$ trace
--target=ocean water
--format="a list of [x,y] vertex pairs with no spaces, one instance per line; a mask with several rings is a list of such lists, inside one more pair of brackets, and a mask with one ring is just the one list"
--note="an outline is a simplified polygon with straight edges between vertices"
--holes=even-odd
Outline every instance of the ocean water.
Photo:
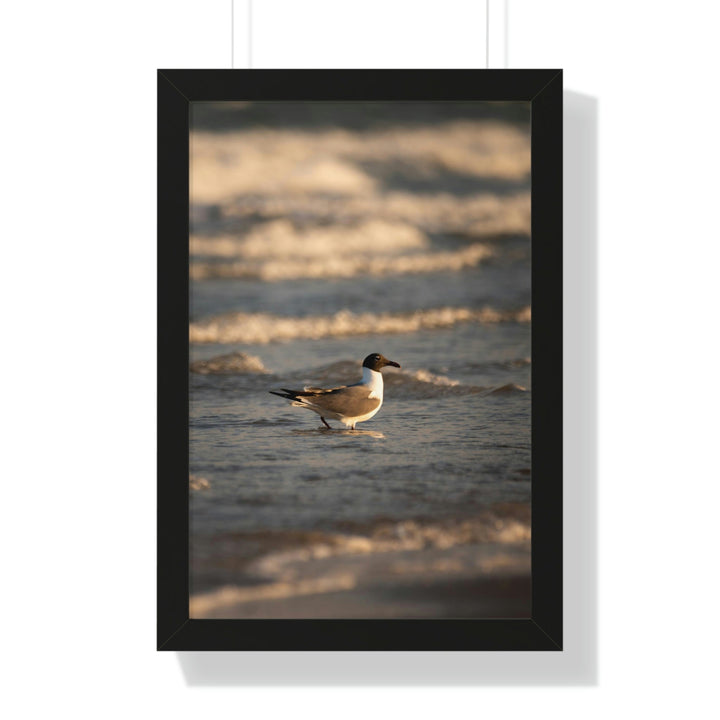
[[[530,149],[528,106],[521,104],[451,103],[226,103],[193,105],[191,148],[190,424],[191,618],[377,617],[526,617],[530,615],[531,460]],[[362,358],[377,351],[403,366],[384,369],[385,399],[380,412],[353,432],[336,423],[328,431],[317,416],[268,393],[274,389],[345,385],[360,380]]]

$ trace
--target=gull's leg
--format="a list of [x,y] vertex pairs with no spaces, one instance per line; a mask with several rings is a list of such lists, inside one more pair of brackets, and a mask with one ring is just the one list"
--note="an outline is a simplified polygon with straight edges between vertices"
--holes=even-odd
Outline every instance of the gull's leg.
[[331,429],[331,428],[324,418],[324,417],[321,416],[321,419],[324,425],[329,429]]

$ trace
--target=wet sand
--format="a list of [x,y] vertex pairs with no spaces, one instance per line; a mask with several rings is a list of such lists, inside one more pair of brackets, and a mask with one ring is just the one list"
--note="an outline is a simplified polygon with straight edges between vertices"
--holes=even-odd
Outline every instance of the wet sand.
[[338,592],[318,593],[279,599],[244,602],[220,608],[203,615],[203,619],[252,619],[256,618],[293,619],[408,619],[523,618],[531,616],[531,579],[528,574],[499,578],[478,577],[460,580],[454,579],[441,580],[431,579],[409,583],[401,582]]

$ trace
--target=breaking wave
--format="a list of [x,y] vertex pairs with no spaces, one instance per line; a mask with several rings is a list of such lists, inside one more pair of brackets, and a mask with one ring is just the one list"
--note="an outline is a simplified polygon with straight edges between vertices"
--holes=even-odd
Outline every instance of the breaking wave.
[[413,371],[387,372],[384,375],[384,382],[387,387],[392,389],[397,388],[401,389],[401,396],[405,399],[427,399],[444,397],[469,395],[483,392],[488,389],[480,386],[466,385],[443,375],[438,375],[423,369]]
[[497,515],[493,513],[488,513],[480,517],[456,521],[437,522],[416,520],[380,523],[367,534],[314,534],[314,541],[305,546],[278,551],[262,557],[251,565],[250,570],[253,574],[265,577],[278,577],[289,563],[338,556],[361,555],[402,551],[415,551],[431,549],[447,549],[454,546],[480,543],[508,545],[527,544],[531,539],[531,529],[529,518]]
[[330,315],[299,317],[289,317],[260,313],[229,313],[192,322],[189,329],[189,338],[191,343],[212,343],[225,344],[234,343],[265,344],[273,342],[285,342],[300,339],[314,339],[372,334],[410,333],[422,330],[452,327],[459,323],[528,323],[531,319],[531,308],[527,306],[518,310],[500,310],[488,307],[478,309],[463,307],[450,307],[422,310],[405,313],[354,313],[348,310],[342,310]]
[[229,278],[275,281],[300,278],[355,277],[360,275],[381,276],[396,274],[415,274],[442,271],[455,271],[474,266],[493,254],[492,248],[478,242],[458,250],[431,251],[429,238],[414,226],[396,221],[371,220],[353,225],[337,224],[300,228],[288,220],[275,220],[256,225],[244,235],[224,235],[216,237],[191,236],[190,251],[195,259],[190,269],[192,279]]
[[247,259],[223,262],[192,262],[189,274],[194,281],[217,278],[256,279],[267,281],[277,281],[293,279],[346,278],[361,276],[379,276],[457,271],[476,266],[482,261],[494,255],[492,249],[481,243],[475,243],[459,250],[426,252],[398,255],[372,255],[365,252],[353,254],[334,254],[265,259]]
[[190,368],[191,371],[199,374],[267,374],[268,371],[263,364],[260,358],[241,352],[235,352],[206,360],[201,360],[191,363]]
[[362,253],[373,254],[392,254],[407,250],[426,249],[430,246],[427,236],[416,228],[406,223],[371,220],[349,227],[344,224],[303,228],[299,228],[284,218],[254,225],[251,230],[242,236],[226,235],[216,237],[190,236],[190,254],[204,256],[252,258],[323,257],[329,253],[340,256]]
[[337,196],[367,195],[377,193],[389,184],[398,168],[412,167],[414,175],[427,180],[450,175],[473,179],[498,179],[518,182],[527,180],[530,170],[530,137],[526,131],[494,121],[450,121],[423,127],[406,127],[354,133],[338,128],[311,131],[264,127],[225,133],[193,132],[191,136],[191,198],[193,203],[218,203],[251,193],[282,195],[327,194]]
[[408,223],[426,233],[448,233],[471,237],[484,237],[515,234],[529,236],[531,224],[531,197],[529,191],[507,196],[488,194],[457,196],[445,193],[431,194],[391,191],[386,194],[345,198],[308,196],[243,196],[222,208],[222,215],[228,221],[245,222],[282,217],[294,218],[298,221],[344,225],[362,222],[368,217],[390,223]]

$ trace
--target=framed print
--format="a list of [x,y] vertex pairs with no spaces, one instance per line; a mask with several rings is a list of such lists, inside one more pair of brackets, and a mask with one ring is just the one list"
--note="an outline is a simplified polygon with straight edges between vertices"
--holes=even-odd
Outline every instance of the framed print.
[[562,650],[562,72],[557,70],[497,71],[212,71],[160,70],[158,79],[158,650]]

